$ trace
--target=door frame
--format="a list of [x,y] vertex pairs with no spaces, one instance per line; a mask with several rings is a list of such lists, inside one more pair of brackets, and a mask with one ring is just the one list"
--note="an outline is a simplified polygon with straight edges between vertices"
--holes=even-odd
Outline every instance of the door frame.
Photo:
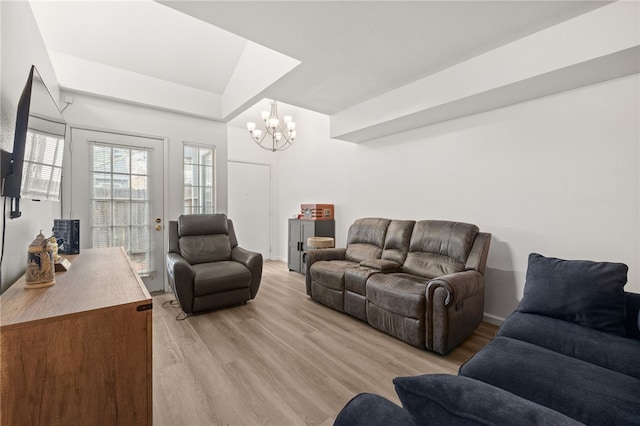
[[[72,171],[71,168],[71,153],[73,141],[73,129],[123,136],[128,136],[162,140],[163,164],[163,177],[160,183],[162,185],[161,192],[163,197],[162,204],[163,229],[162,232],[162,247],[160,248],[165,254],[168,250],[168,228],[166,219],[166,215],[169,210],[167,189],[169,180],[169,156],[168,137],[139,132],[125,131],[110,129],[94,126],[90,126],[73,123],[67,123],[68,133],[68,139],[65,137],[65,154],[63,160],[62,185],[60,199],[60,204],[61,218],[65,218],[65,214],[72,220],[71,211],[65,211],[65,188],[71,188]],[[169,286],[166,268],[166,262],[162,262],[162,268],[157,272],[162,273],[163,281],[163,292],[169,291]]]
[[[268,195],[269,213],[269,250],[268,259],[264,260],[269,260],[273,259],[273,254],[275,245],[273,241],[274,229],[274,217],[273,212],[274,208],[273,203],[273,175],[272,164],[268,163],[251,161],[239,160],[231,159],[227,159],[227,163],[235,163],[259,166],[264,166],[268,167],[269,173],[269,191]],[[227,165],[227,190],[229,181],[228,177],[229,173]],[[228,213],[228,202],[227,205],[227,215]]]

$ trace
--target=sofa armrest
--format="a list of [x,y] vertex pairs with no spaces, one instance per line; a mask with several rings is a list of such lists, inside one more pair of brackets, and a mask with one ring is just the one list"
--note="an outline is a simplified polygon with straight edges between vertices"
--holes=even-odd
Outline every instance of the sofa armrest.
[[308,266],[312,265],[315,261],[330,260],[344,260],[346,256],[346,248],[325,248],[323,249],[318,249],[308,250],[304,252],[304,256],[305,262]]
[[401,271],[402,265],[394,261],[383,259],[368,259],[360,262],[360,266],[368,267],[386,273],[393,272],[397,272]]
[[250,251],[237,246],[232,249],[231,258],[235,261],[241,263],[247,267],[251,274],[250,294],[252,299],[255,298],[259,288],[261,280],[263,263],[263,258],[261,253]]
[[482,274],[476,271],[471,270],[447,275],[430,280],[426,290],[426,316],[425,320],[426,334],[426,348],[444,355],[467,338],[482,321],[484,310],[484,278]]
[[310,269],[314,262],[321,261],[344,260],[346,256],[346,248],[327,248],[323,249],[317,249],[305,251],[303,254],[303,261],[305,265],[304,269],[305,273],[306,289],[307,295],[311,296],[311,276]]
[[188,314],[193,312],[193,302],[194,298],[193,291],[193,281],[195,274],[191,266],[180,254],[171,252],[166,255],[167,274],[169,282],[174,291],[174,293],[180,304],[184,312]]
[[437,289],[442,288],[446,293],[446,297],[443,303],[448,306],[459,303],[485,289],[483,275],[478,272],[473,270],[466,271],[442,276],[430,281],[427,287],[427,300],[433,300],[433,295]]
[[417,425],[513,425],[524,424],[531,425],[578,426],[583,424],[554,410],[553,410],[486,383],[468,377],[443,374],[430,374],[413,377],[397,377],[393,381],[402,405],[412,416]]

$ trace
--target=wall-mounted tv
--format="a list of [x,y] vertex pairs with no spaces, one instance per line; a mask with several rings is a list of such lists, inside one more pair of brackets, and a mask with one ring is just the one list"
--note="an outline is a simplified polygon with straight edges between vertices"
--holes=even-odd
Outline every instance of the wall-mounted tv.
[[2,150],[2,196],[12,198],[10,218],[16,218],[21,216],[19,202],[21,198],[59,201],[62,176],[62,163],[66,123],[55,102],[35,66],[32,66],[26,83],[18,103],[13,151],[9,153]]

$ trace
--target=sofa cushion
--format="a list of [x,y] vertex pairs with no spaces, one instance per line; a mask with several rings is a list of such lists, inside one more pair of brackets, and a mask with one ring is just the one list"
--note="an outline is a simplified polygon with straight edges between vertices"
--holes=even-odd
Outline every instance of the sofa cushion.
[[345,290],[347,290],[363,296],[366,295],[366,282],[372,275],[380,272],[379,270],[360,266],[358,267],[346,269],[344,274]]
[[398,314],[406,317],[418,319],[423,321],[425,316],[426,284],[403,274],[375,274],[368,279],[366,283],[366,293],[368,301],[387,311]]
[[345,257],[347,260],[359,263],[364,260],[381,257],[387,229],[391,220],[379,218],[363,218],[357,220],[349,227]]
[[244,288],[248,288],[251,282],[251,273],[243,264],[233,261],[222,261],[218,262],[193,265],[195,275],[194,280],[194,295],[199,296]]
[[440,374],[433,374],[411,377],[401,377],[394,379],[395,388],[404,408],[413,416],[416,424],[423,425],[486,425],[500,425],[505,426],[520,425],[579,425],[583,424],[562,414],[501,389],[468,377]]
[[411,238],[409,252],[403,266],[403,272],[428,278],[432,278],[457,272],[464,271],[466,261],[478,231],[478,226],[464,223],[444,221],[423,220],[416,222]]
[[178,233],[180,237],[188,236],[201,235],[228,234],[228,222],[226,216],[223,214],[193,214],[191,215],[181,215],[178,219]]
[[523,341],[499,336],[494,339],[460,368],[459,374],[485,382],[564,414],[583,423],[596,425],[637,424],[640,417],[640,380],[590,363],[569,357]]
[[411,415],[408,412],[382,396],[366,393],[362,393],[350,400],[340,412],[336,418],[333,426],[416,426]]
[[343,290],[345,285],[345,270],[358,267],[358,263],[353,262],[346,260],[333,260],[329,261],[318,261],[313,264],[310,269],[311,279],[313,283],[321,285],[325,287],[337,290]]
[[392,220],[389,225],[386,233],[383,251],[381,257],[384,259],[395,262],[401,265],[405,260],[409,249],[409,245],[415,221],[409,220]]
[[618,336],[572,323],[544,316],[515,311],[503,324],[497,332],[498,336],[509,337],[524,341],[581,360],[627,375],[640,379],[640,341],[625,337]]
[[218,234],[216,235],[206,235],[186,236],[179,238],[180,255],[189,263],[193,265],[197,264],[227,260],[231,260],[231,246],[228,234]]
[[548,258],[536,253],[530,253],[523,298],[518,307],[518,311],[549,316],[618,335],[625,335],[625,301],[623,288],[627,280],[627,266],[621,263],[597,262],[582,260],[566,260],[554,258]]

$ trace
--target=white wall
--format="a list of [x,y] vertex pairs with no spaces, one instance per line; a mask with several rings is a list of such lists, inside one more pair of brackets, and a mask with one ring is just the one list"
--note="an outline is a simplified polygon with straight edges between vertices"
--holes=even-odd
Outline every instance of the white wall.
[[[121,132],[136,135],[164,138],[168,139],[168,154],[165,158],[165,198],[166,211],[164,217],[165,223],[178,217],[182,213],[183,201],[183,141],[216,146],[217,212],[226,212],[227,206],[227,129],[226,125],[213,121],[176,113],[123,103],[77,93],[62,93],[74,97],[74,102],[63,112],[69,126]],[[68,171],[68,163],[64,166]]]
[[[640,292],[640,222],[640,150],[640,76],[634,75],[493,111],[451,121],[359,145],[329,139],[329,118],[309,111],[296,115],[299,138],[290,150],[276,154],[278,201],[278,256],[285,260],[287,251],[286,219],[299,210],[300,203],[334,203],[336,210],[336,244],[344,247],[348,226],[358,217],[375,216],[403,219],[446,219],[473,223],[493,235],[486,277],[486,314],[488,319],[503,320],[515,307],[523,292],[528,253],[533,252],[561,258],[618,261],[628,264],[630,268],[628,290]],[[236,145],[235,130],[230,131],[230,144]],[[238,139],[247,140],[245,133],[237,129]]]
[[[13,143],[17,104],[27,79],[31,65],[35,65],[55,100],[59,100],[58,82],[30,6],[27,2],[0,2],[1,51],[0,116],[1,127],[0,146],[5,151],[13,152]],[[29,200],[21,200],[22,217],[10,220],[7,207],[6,211],[5,250],[0,276],[0,291],[4,291],[24,273],[26,266],[27,251],[28,247],[40,230],[50,234],[53,224],[53,219],[59,217],[60,202],[37,202]],[[0,234],[4,225],[0,223]]]

